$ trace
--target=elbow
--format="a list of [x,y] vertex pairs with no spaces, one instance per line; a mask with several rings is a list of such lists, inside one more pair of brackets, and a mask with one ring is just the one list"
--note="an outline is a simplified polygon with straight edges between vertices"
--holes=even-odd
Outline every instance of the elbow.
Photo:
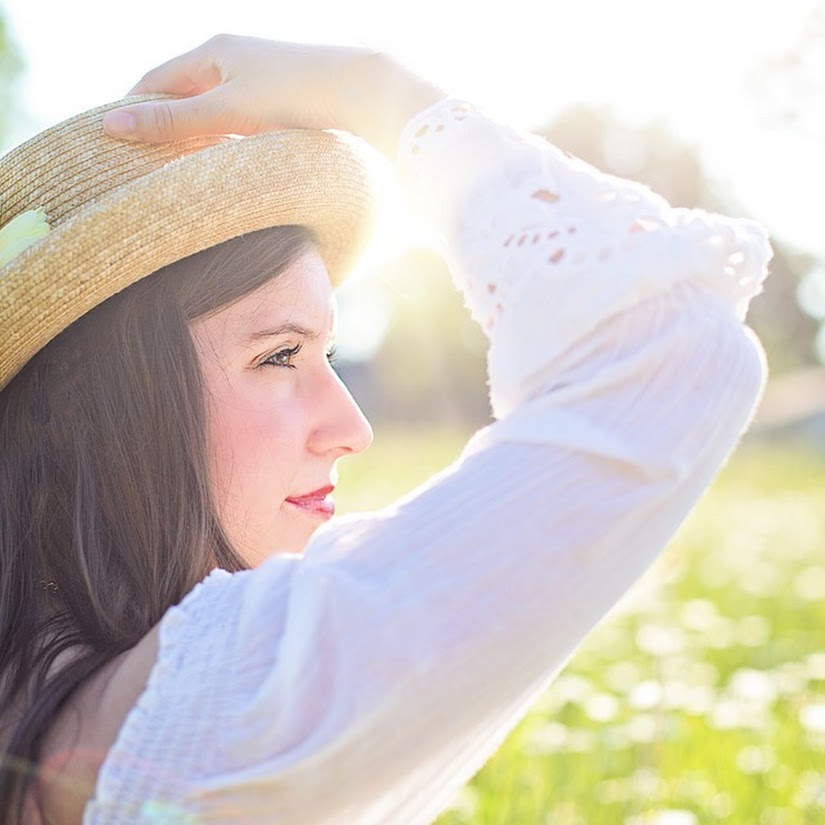
[[722,326],[720,337],[711,336],[701,345],[705,352],[706,381],[697,382],[693,391],[693,397],[696,403],[693,414],[694,426],[692,437],[685,438],[681,449],[673,451],[667,474],[673,484],[692,486],[697,482],[703,486],[709,483],[733,453],[752,422],[764,392],[768,373],[767,360],[761,342],[751,329],[735,321]]
[[742,384],[742,403],[746,407],[745,418],[742,427],[743,432],[750,427],[764,395],[769,371],[767,357],[761,342],[751,328],[743,326],[741,349],[742,364],[740,369]]

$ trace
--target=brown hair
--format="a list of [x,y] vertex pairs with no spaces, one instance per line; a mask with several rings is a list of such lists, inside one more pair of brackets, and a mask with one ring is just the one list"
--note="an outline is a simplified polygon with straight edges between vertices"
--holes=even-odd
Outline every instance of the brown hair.
[[[229,304],[274,277],[315,243],[310,229],[291,226],[250,233],[177,262],[119,293],[76,322],[37,355],[0,394],[0,722],[11,732],[0,765],[0,820],[8,825],[22,823],[24,799],[34,777],[43,740],[55,716],[72,692],[110,660],[136,644],[214,566],[234,571],[247,567],[222,532],[210,493],[203,387],[188,322]],[[44,583],[56,582],[56,593]]]

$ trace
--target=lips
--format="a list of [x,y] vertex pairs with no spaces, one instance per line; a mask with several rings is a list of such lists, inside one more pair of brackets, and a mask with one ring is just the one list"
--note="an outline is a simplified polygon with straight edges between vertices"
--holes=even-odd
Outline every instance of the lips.
[[285,499],[286,503],[294,507],[299,509],[306,514],[315,517],[325,519],[331,518],[334,514],[335,510],[335,503],[331,496],[334,488],[331,484],[317,490],[304,494],[296,496],[291,496]]

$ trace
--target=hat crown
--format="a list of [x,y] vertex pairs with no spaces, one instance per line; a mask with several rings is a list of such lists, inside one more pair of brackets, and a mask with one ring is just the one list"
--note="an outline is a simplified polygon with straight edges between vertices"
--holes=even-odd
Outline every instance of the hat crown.
[[159,144],[127,142],[110,137],[102,130],[102,117],[105,112],[133,103],[171,98],[167,95],[152,94],[132,97],[106,104],[80,114],[42,132],[7,153],[0,161],[0,227],[27,210],[39,208],[44,210],[53,229],[84,207],[124,184],[150,173],[176,159],[228,139],[224,137],[209,136]]
[[0,267],[0,391],[35,353],[73,322],[116,293],[173,262],[237,236],[274,226],[305,225],[312,230],[332,283],[336,285],[355,262],[370,234],[376,207],[367,162],[359,143],[334,132],[290,128],[244,138],[208,137],[155,145],[120,141],[106,135],[101,124],[104,112],[133,102],[167,96],[132,97],[102,106],[50,128],[0,158],[0,227],[27,210],[43,209],[51,230]]

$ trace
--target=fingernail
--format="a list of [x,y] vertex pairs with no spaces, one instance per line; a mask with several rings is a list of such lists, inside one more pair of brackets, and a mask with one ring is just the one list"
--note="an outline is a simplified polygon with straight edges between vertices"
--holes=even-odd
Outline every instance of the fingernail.
[[104,129],[110,136],[117,137],[128,137],[134,133],[136,125],[136,121],[134,116],[131,112],[123,110],[114,110],[106,113],[103,118],[103,125]]

